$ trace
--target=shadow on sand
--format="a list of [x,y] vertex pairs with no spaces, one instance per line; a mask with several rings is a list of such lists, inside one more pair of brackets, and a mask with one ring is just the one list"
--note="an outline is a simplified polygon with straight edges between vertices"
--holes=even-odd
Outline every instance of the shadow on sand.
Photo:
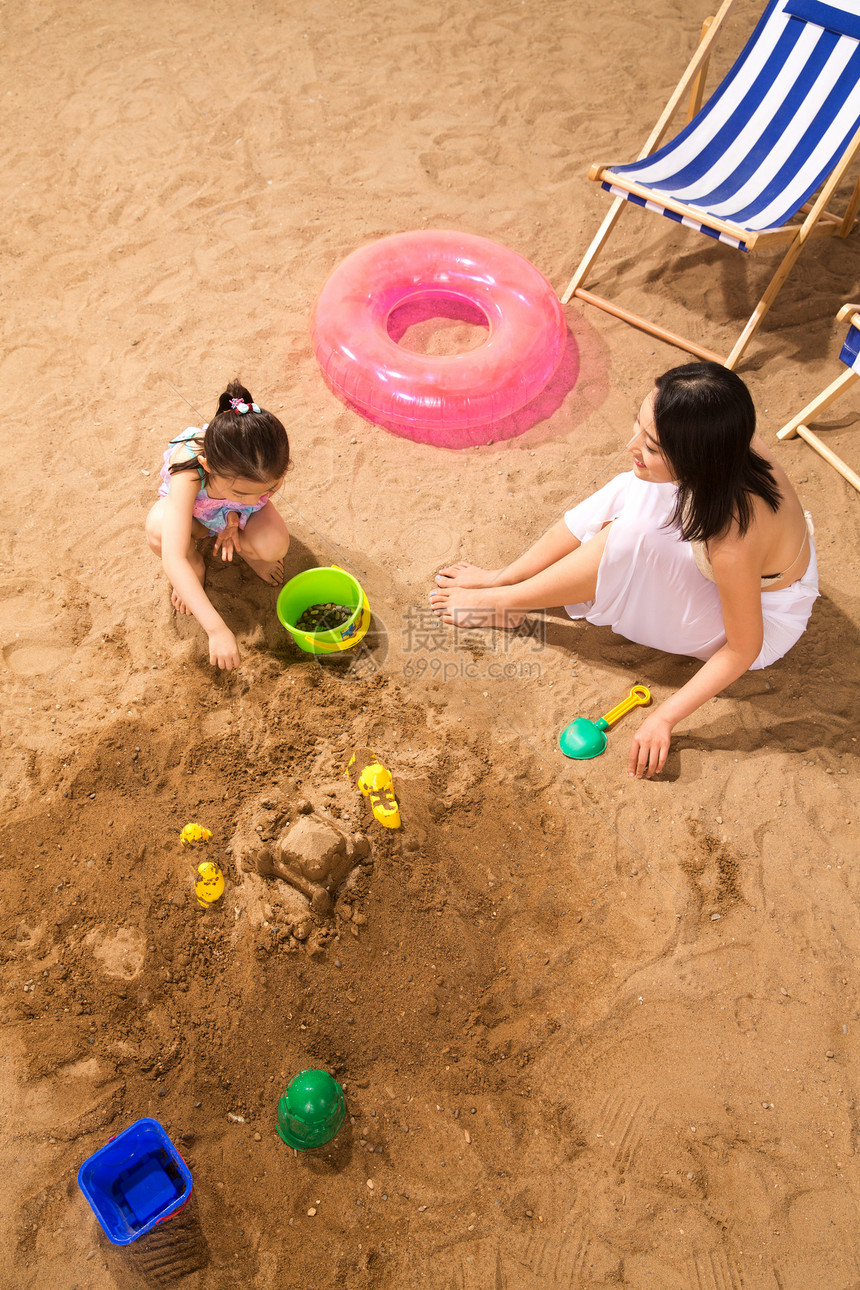
[[[806,633],[786,656],[768,668],[746,674],[724,690],[722,696],[754,708],[753,721],[706,721],[707,706],[688,720],[695,728],[675,734],[663,778],[676,779],[683,750],[753,753],[770,747],[804,755],[818,750],[857,757],[860,750],[857,734],[856,661],[860,654],[860,631],[826,594],[816,604]],[[667,654],[629,642],[605,628],[563,618],[564,610],[554,610],[546,621],[546,645],[575,652],[581,660],[619,671],[618,698],[635,683],[675,690],[687,682],[700,665],[697,660]]]

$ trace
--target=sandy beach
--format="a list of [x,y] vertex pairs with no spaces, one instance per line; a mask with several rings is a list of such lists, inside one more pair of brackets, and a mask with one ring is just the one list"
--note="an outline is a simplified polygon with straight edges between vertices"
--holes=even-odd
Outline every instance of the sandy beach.
[[[636,155],[697,42],[708,3],[405,0],[301,4],[27,0],[3,10],[3,461],[0,848],[0,1212],[0,1290],[135,1290],[139,1287],[487,1290],[856,1290],[860,1283],[860,1033],[857,684],[860,653],[860,496],[800,440],[777,442],[776,431],[840,372],[838,307],[860,296],[860,235],[818,243],[802,257],[739,369],[759,409],[759,428],[814,517],[822,589],[807,632],[782,662],[744,677],[678,727],[665,773],[649,782],[628,779],[627,754],[640,712],[624,717],[595,761],[565,760],[557,734],[574,716],[600,717],[639,682],[662,700],[697,666],[550,612],[514,635],[440,628],[426,601],[437,569],[459,558],[493,567],[512,559],[574,503],[628,467],[623,445],[652,379],[686,355],[576,301],[565,307],[569,349],[539,421],[512,437],[457,451],[410,441],[360,417],[327,388],[310,346],[310,309],[328,276],[354,248],[408,229],[458,229],[519,251],[561,294],[608,206],[587,167]],[[207,559],[207,591],[240,640],[242,668],[213,673],[198,623],[172,613],[167,582],[142,533],[168,439],[211,418],[220,392],[235,375],[288,427],[294,460],[276,504],[293,535],[285,573],[337,563],[361,581],[373,614],[364,648],[337,665],[299,651],[276,617],[276,592],[243,568]],[[771,266],[634,210],[596,277],[600,290],[727,353]],[[184,1213],[127,1248],[109,1244],[75,1181],[81,1162],[138,1117],[159,1119],[193,1172],[193,1200]],[[308,814],[370,844],[328,913],[314,912],[290,884],[255,871],[254,851]],[[297,1154],[276,1134],[277,1101],[293,1074],[311,1066],[332,1071],[344,1087],[349,1118],[329,1147]],[[372,747],[393,773],[403,826],[383,830],[344,772],[357,746]],[[829,443],[859,470],[858,398],[850,394],[822,419]],[[226,895],[207,911],[195,901],[196,864],[206,857],[223,867]],[[742,0],[714,64],[717,76],[743,42],[760,7]],[[415,344],[457,347],[462,333],[426,325]],[[205,854],[178,841],[192,819],[213,832]]]

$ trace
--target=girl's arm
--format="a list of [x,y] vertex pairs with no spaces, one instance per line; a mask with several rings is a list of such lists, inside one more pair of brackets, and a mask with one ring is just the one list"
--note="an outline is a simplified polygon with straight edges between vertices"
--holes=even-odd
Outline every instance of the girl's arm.
[[163,568],[174,590],[201,625],[209,638],[211,664],[228,669],[239,666],[239,652],[234,635],[214,608],[188,558],[192,534],[193,504],[199,488],[196,472],[183,472],[171,478],[170,491],[165,500],[161,539]]
[[748,541],[730,545],[724,545],[711,556],[721,604],[727,641],[689,681],[650,714],[639,728],[632,742],[628,768],[630,776],[649,777],[663,769],[668,753],[672,731],[675,725],[746,672],[761,652],[763,637],[763,622],[761,609],[760,562],[755,556]]

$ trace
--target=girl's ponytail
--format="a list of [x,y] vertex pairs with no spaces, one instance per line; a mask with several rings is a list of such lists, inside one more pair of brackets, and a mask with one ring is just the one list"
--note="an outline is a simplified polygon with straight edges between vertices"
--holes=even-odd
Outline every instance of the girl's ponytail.
[[235,379],[219,397],[217,412],[205,431],[202,453],[207,462],[207,474],[227,478],[242,478],[265,484],[281,479],[289,466],[290,454],[287,432],[279,419],[255,403],[249,390]]
[[233,380],[219,398],[216,416],[222,413],[233,410],[231,406],[232,401],[242,402],[249,406],[253,404],[253,399],[250,393],[238,380]]

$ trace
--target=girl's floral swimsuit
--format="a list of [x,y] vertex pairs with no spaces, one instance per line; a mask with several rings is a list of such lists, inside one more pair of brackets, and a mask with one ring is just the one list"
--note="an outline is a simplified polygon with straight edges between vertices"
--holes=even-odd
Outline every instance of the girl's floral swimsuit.
[[[197,469],[200,477],[201,487],[194,501],[193,514],[212,534],[218,534],[227,527],[229,513],[237,513],[240,529],[244,529],[249,516],[262,509],[269,499],[269,493],[261,495],[258,503],[251,505],[210,498],[206,492],[204,471],[198,464]],[[190,455],[197,455],[192,453],[190,441],[196,439],[201,441],[207,427],[205,424],[202,429],[190,427],[170,443],[165,453],[160,475],[162,482],[158,492],[160,497],[169,495],[171,477],[169,469],[174,448],[181,443],[187,446]]]

